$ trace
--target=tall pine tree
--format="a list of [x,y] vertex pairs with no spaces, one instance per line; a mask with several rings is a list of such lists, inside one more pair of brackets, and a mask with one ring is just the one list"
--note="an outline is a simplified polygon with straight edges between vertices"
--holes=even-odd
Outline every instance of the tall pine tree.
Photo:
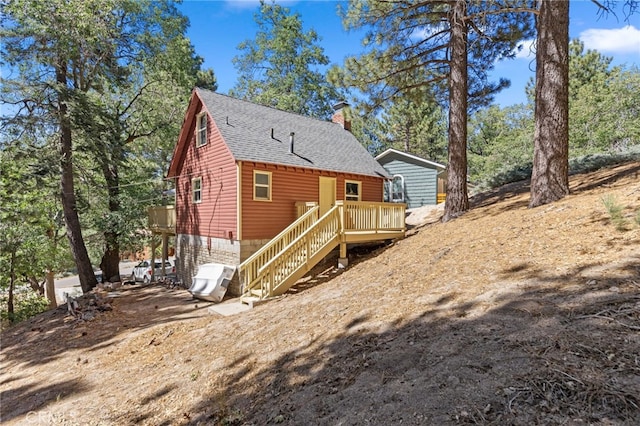
[[534,154],[531,187],[530,207],[534,207],[563,198],[569,192],[568,175],[568,166],[569,108],[568,104],[569,84],[569,1],[541,0],[537,24],[538,28],[536,62]]
[[348,58],[342,68],[332,68],[331,80],[337,85],[354,88],[365,94],[374,108],[416,89],[425,87],[432,91],[449,111],[448,156],[449,154],[447,197],[444,220],[448,220],[465,212],[469,207],[466,183],[466,127],[468,110],[488,104],[495,93],[508,85],[508,81],[489,82],[488,73],[497,59],[511,56],[518,41],[533,33],[531,14],[514,10],[527,5],[527,1],[460,1],[442,2],[416,1],[396,1],[352,0],[344,16],[345,24],[350,28],[368,28],[363,44],[368,50],[360,56]]
[[234,58],[233,62],[239,74],[237,84],[230,90],[229,94],[236,97],[280,109],[318,118],[327,118],[332,114],[331,106],[339,99],[339,94],[327,81],[320,69],[328,64],[329,60],[318,43],[320,39],[314,30],[304,31],[301,16],[297,13],[291,13],[289,9],[274,3],[268,4],[261,0],[259,10],[254,17],[259,29],[254,40],[243,41],[237,48],[243,53]]
[[[81,188],[76,188],[77,161],[89,161],[85,170],[101,169],[104,178],[103,187],[108,188],[108,215],[119,212],[119,167],[127,155],[123,149],[123,144],[131,141],[132,135],[149,136],[165,126],[149,120],[149,113],[178,119],[162,109],[168,92],[163,90],[181,80],[180,74],[192,74],[208,77],[198,72],[199,64],[187,42],[184,59],[160,57],[170,51],[170,44],[183,38],[187,23],[171,1],[133,0],[18,0],[2,4],[1,48],[2,65],[13,71],[2,78],[2,103],[9,106],[2,118],[2,128],[18,140],[22,129],[44,129],[56,138],[59,162],[60,194],[68,237],[77,268],[82,289],[86,292],[97,285],[84,237],[79,213],[83,207],[78,198]],[[105,229],[107,255],[102,259],[108,274],[117,272],[117,234]],[[153,62],[153,58],[158,58],[157,67],[166,66],[148,78],[151,74],[139,71]]]

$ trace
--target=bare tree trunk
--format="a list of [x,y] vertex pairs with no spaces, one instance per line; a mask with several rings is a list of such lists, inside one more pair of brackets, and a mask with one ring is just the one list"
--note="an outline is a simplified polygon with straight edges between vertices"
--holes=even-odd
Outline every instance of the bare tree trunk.
[[105,232],[104,235],[107,246],[101,260],[100,268],[101,268],[104,281],[120,281],[119,264],[119,245],[116,234],[112,232]]
[[[111,281],[115,279],[120,282],[119,263],[119,233],[115,230],[109,228],[104,234],[106,245],[105,251],[102,257],[100,266],[103,274],[104,281]],[[115,160],[111,162],[106,161],[103,164],[103,173],[108,188],[109,200],[109,212],[116,213],[120,211],[119,194],[119,178],[116,164],[112,164]]]
[[537,26],[538,26],[536,64],[534,157],[531,183],[531,196],[529,206],[534,207],[561,199],[569,193],[568,172],[568,146],[569,130],[568,126],[569,46],[569,1],[541,0]]
[[86,293],[90,291],[96,286],[97,282],[83,238],[76,203],[73,170],[71,125],[67,106],[68,96],[66,92],[67,80],[65,64],[60,64],[56,69],[56,80],[59,86],[58,99],[60,134],[61,164],[61,197],[67,233],[71,249],[76,265],[82,290]]
[[36,277],[32,276],[25,276],[31,287],[39,296],[44,296],[45,292],[45,289],[44,284],[41,285]]
[[57,302],[56,300],[55,289],[54,272],[51,270],[47,270],[46,275],[45,294],[48,300],[48,309],[57,309]]
[[466,1],[457,0],[454,5],[449,18],[451,29],[451,50],[449,88],[449,101],[448,160],[447,170],[448,174],[447,187],[447,194],[443,219],[445,222],[461,215],[469,209],[469,203],[467,191],[467,155],[466,151],[467,139],[467,99],[468,95],[467,66],[467,25],[465,20],[466,12]]

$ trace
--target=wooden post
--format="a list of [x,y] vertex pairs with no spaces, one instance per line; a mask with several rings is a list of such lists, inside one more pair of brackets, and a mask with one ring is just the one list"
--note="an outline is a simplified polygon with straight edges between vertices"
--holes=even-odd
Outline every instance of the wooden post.
[[168,258],[168,234],[164,231],[162,234],[162,277],[166,277],[165,263]]
[[150,262],[151,272],[151,282],[155,281],[155,237],[155,232],[152,231],[151,250]]
[[[338,232],[340,236],[340,241],[345,241],[345,216],[347,212],[346,206],[343,201],[336,201],[336,203],[339,207],[338,214],[339,212],[339,217]],[[340,252],[338,262],[338,268],[346,268],[348,265],[347,250],[347,246],[345,242],[341,242],[339,246],[340,248]]]
[[345,243],[340,243],[339,248],[340,253],[339,254],[338,264],[338,268],[342,269],[347,267],[348,265],[347,248],[347,244]]

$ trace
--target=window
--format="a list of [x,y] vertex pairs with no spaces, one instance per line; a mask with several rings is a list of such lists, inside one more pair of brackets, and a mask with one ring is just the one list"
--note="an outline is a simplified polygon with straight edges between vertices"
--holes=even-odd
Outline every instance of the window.
[[254,200],[271,201],[271,172],[261,171],[254,171]]
[[201,203],[202,199],[202,178],[197,177],[199,178],[193,178],[192,181],[192,199],[194,203]]
[[196,146],[199,147],[205,145],[207,142],[207,115],[205,110],[197,115],[196,120]]
[[402,175],[394,175],[391,184],[391,202],[404,202],[405,188],[404,179]]
[[360,186],[361,188],[361,182],[357,181],[345,181],[345,200],[350,201],[360,201],[361,195]]

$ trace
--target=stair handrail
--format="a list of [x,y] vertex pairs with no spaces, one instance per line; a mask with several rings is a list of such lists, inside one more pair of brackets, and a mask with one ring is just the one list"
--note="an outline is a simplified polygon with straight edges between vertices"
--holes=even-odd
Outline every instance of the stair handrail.
[[266,263],[277,256],[287,246],[313,224],[318,221],[319,211],[319,206],[316,205],[307,211],[301,216],[238,266],[239,274],[244,288],[243,292],[249,292],[252,288],[251,284],[256,280],[258,272],[263,266]]
[[345,235],[349,232],[357,233],[364,231],[374,234],[387,234],[391,231],[399,231],[403,233],[406,229],[404,221],[405,205],[396,203],[341,201],[336,201],[335,206],[306,228],[287,244],[279,247],[279,252],[268,258],[264,257],[258,267],[256,261],[249,277],[245,274],[243,279],[244,293],[255,294],[261,298],[270,297],[286,291],[301,274],[306,272],[340,243],[346,243]]
[[[334,219],[337,220],[336,229],[331,238],[327,238],[326,241],[322,241],[317,247],[311,247],[310,243],[306,244],[307,251],[304,257],[306,262],[323,249],[333,238],[338,242],[340,238],[342,225],[341,220],[343,207],[341,204],[337,204],[328,211],[300,235],[282,250],[279,255],[272,258],[259,269],[258,274],[254,280],[249,283],[249,287],[253,288],[257,287],[256,283],[261,281],[271,268],[272,264],[281,261],[282,256],[305,239],[307,239],[311,233],[317,230]],[[270,296],[273,292],[282,283],[274,284],[275,278],[272,275],[272,279],[268,281],[267,286],[262,283],[260,284],[261,292],[261,297]],[[304,264],[301,262],[297,265],[293,266],[293,272]],[[284,282],[288,276],[286,276],[280,281]]]

